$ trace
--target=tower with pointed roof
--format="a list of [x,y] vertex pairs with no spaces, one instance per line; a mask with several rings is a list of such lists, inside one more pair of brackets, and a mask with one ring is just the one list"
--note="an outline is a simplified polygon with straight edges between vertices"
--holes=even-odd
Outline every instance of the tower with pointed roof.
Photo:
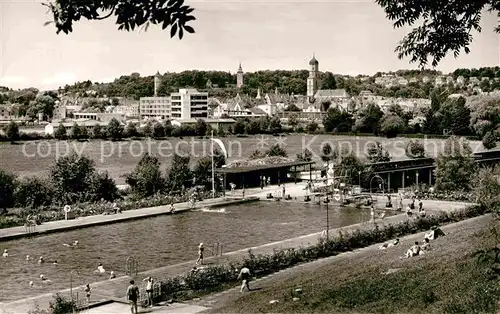
[[158,92],[161,84],[161,76],[159,72],[158,70],[154,77],[154,96],[156,97],[158,96]]
[[319,63],[316,59],[314,53],[313,56],[309,63],[310,68],[309,71],[309,76],[307,80],[307,95],[310,99],[314,97],[315,94],[318,89],[318,81]]
[[244,82],[244,78],[243,77],[244,73],[240,62],[239,67],[237,73],[237,88],[239,88],[243,87]]

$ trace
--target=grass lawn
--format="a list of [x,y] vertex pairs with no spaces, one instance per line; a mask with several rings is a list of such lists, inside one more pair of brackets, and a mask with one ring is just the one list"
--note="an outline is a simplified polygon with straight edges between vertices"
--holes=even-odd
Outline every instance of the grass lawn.
[[[103,141],[97,140],[78,142],[79,141],[35,141],[20,143],[13,145],[6,143],[0,143],[0,158],[2,162],[1,168],[10,170],[21,176],[46,175],[56,157],[65,155],[74,150],[93,159],[100,171],[108,171],[111,177],[119,184],[125,184],[123,175],[133,170],[144,153],[148,152],[159,157],[163,167],[169,167],[173,152],[193,152],[196,156],[190,159],[193,164],[200,158],[206,156],[210,149],[210,139],[186,138],[170,138],[166,140],[144,140],[138,141],[126,140],[118,142]],[[367,137],[316,135],[295,135],[288,135],[284,141],[284,147],[290,157],[294,158],[306,148],[312,151],[318,160],[323,144],[328,143],[337,148],[350,149],[360,157],[364,157],[369,143],[381,142],[391,155],[394,160],[406,159],[405,150],[406,144],[411,139],[405,138],[388,139],[377,137]],[[271,136],[264,136],[265,147],[261,147],[261,136],[252,136],[241,138],[230,136],[222,139],[226,146],[229,156],[229,161],[244,159],[257,149],[264,151],[274,144],[279,143],[279,138]],[[445,141],[440,139],[427,139],[421,140],[430,156],[435,156],[442,151]],[[482,144],[477,141],[470,141],[473,150]]]
[[[492,220],[490,216],[484,216],[445,227],[446,236],[431,242],[431,251],[427,254],[409,259],[399,259],[414,241],[423,239],[423,233],[407,237],[397,246],[384,250],[379,250],[375,246],[320,262],[307,264],[287,274],[279,274],[261,282],[255,282],[254,286],[262,289],[244,294],[235,294],[211,310],[212,313],[319,313],[494,313],[498,311],[496,307],[500,298],[500,286],[498,277],[492,280],[490,268],[491,264],[480,263],[477,257],[471,255],[479,249],[496,247],[500,239],[494,235],[493,229],[500,233],[500,222]],[[278,303],[270,304],[270,300],[278,300]],[[301,288],[303,292],[295,292],[296,288]],[[300,298],[293,302],[293,297]]]

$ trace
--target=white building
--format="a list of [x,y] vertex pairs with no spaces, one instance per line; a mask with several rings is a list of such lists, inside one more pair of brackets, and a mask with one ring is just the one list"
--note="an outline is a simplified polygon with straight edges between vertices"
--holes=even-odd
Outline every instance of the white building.
[[124,115],[115,113],[106,113],[86,112],[75,112],[72,117],[76,120],[92,120],[104,122],[108,122],[112,120],[113,119],[115,119],[121,122],[125,121]]
[[139,116],[142,118],[155,118],[166,119],[171,117],[171,106],[170,97],[141,97],[139,104]]
[[119,105],[113,108],[112,112],[118,114],[120,114],[126,117],[139,117],[140,115],[140,107],[139,103],[135,103],[137,104],[123,105]]
[[191,119],[208,118],[208,92],[200,92],[195,89],[179,89],[179,93],[172,93],[170,97],[171,113],[171,118],[184,120]]

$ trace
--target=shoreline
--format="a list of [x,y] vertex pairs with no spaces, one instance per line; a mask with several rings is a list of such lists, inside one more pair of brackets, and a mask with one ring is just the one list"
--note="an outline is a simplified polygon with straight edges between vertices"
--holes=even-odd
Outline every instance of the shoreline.
[[175,208],[174,214],[170,210],[170,205],[143,208],[124,211],[120,214],[104,215],[99,215],[85,216],[70,220],[60,220],[43,223],[42,225],[37,226],[34,232],[27,232],[25,226],[20,226],[8,228],[0,229],[0,243],[12,240],[28,237],[34,237],[54,233],[86,228],[97,226],[149,218],[164,215],[178,214],[205,207],[214,207],[227,206],[258,201],[258,197],[249,196],[244,199],[219,198],[209,199],[196,203],[193,209],[188,202],[174,204]]
[[[265,254],[272,253],[275,249],[294,248],[311,245],[317,242],[322,235],[322,231],[309,234],[301,235],[296,237],[273,242],[257,246],[244,248],[226,253],[221,257],[210,257],[206,258],[206,265],[223,264],[237,261],[247,256],[249,250],[252,250],[254,254]],[[121,276],[114,279],[95,282],[90,284],[93,289],[93,295],[96,301],[109,300],[119,301],[123,299],[125,294],[124,290],[128,284],[131,277],[127,276]],[[16,313],[26,312],[34,305],[31,301],[36,302],[42,307],[51,300],[53,295],[60,293],[65,296],[69,295],[70,289],[65,289],[57,292],[53,292],[18,300],[10,301],[0,302],[0,308],[4,311]],[[158,278],[163,278],[176,276],[185,273],[190,270],[195,263],[195,260],[188,261],[149,270],[143,271],[133,278],[137,280],[150,276]],[[364,222],[333,229],[330,229],[330,236],[355,230],[361,230],[373,228],[373,224]],[[381,226],[383,225],[399,223],[408,219],[405,214],[401,214],[381,219],[377,219],[377,224]],[[464,208],[466,204],[456,204],[445,204],[455,206],[447,206],[449,211],[455,211]],[[82,290],[83,286],[74,286],[73,292]],[[429,213],[436,213],[443,210],[437,210],[429,211]]]

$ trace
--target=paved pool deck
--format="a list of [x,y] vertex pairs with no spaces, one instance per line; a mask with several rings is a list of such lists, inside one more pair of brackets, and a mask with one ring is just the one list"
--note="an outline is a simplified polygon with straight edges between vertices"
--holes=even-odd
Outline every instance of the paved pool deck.
[[[248,255],[248,250],[251,249],[254,254],[265,254],[272,253],[275,249],[294,248],[308,246],[317,242],[322,232],[318,232],[281,241],[266,244],[255,247],[246,248],[231,252],[226,253],[222,256],[205,258],[205,264],[209,265],[236,262],[241,260]],[[125,293],[128,283],[131,278],[127,276],[123,276],[111,280],[107,280],[99,282],[90,283],[92,290],[92,300],[118,300],[125,301]],[[26,313],[33,308],[35,302],[45,309],[55,293],[55,291],[50,293],[6,303],[0,303],[0,314],[15,313]],[[172,265],[139,273],[134,279],[139,282],[144,278],[150,276],[160,279],[184,274],[190,270],[195,264],[195,260]],[[466,203],[425,201],[426,210],[430,214],[440,211],[450,212],[463,208],[469,204]],[[362,230],[374,228],[372,223],[363,223],[330,230],[330,235],[335,237],[341,230],[343,233],[357,229]],[[408,219],[405,214],[397,215],[376,220],[379,226],[398,223]],[[82,294],[84,286],[73,288],[73,294],[76,291]],[[70,290],[66,289],[58,292],[68,297]]]

